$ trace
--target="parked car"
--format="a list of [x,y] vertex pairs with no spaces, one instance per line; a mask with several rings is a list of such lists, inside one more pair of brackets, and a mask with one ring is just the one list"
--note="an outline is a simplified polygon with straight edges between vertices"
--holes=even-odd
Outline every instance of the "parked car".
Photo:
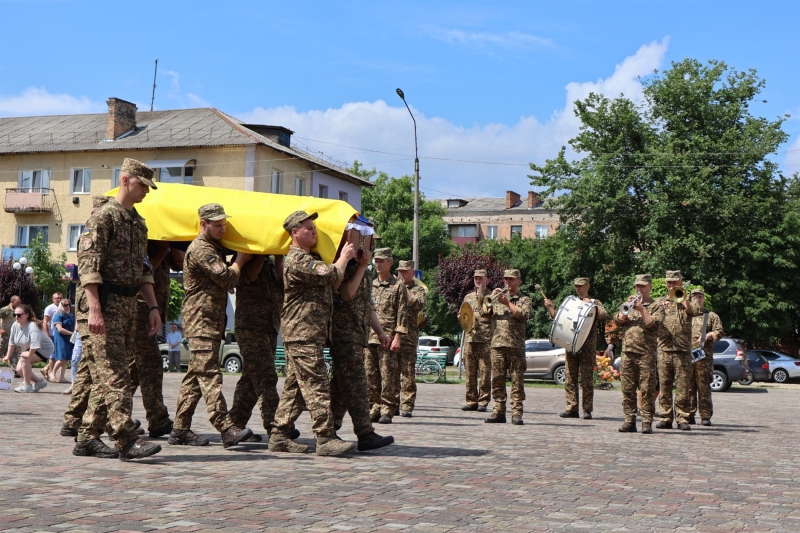
[[525,378],[535,378],[551,380],[560,385],[565,384],[565,366],[566,350],[550,342],[549,339],[530,339],[525,342],[526,367]]
[[771,375],[769,367],[769,362],[760,353],[753,351],[747,351],[746,353],[748,361],[745,378],[737,381],[740,385],[749,385],[756,381],[766,382],[771,379]]
[[770,378],[777,383],[783,383],[792,378],[800,377],[800,360],[782,352],[771,350],[756,349],[751,351],[760,355],[769,362],[769,368]]
[[427,352],[440,352],[446,354],[446,360],[448,365],[453,365],[457,346],[455,342],[445,337],[429,336],[420,336],[418,342],[418,354],[423,355]]
[[[220,366],[227,372],[234,373],[238,373],[242,371],[242,359],[236,339],[233,331],[228,330],[225,334],[225,338],[220,347]],[[187,340],[185,338],[181,345],[181,354],[180,358],[181,366],[188,366],[190,357],[190,352]],[[159,347],[162,357],[162,362],[164,370],[169,370],[169,365],[168,355],[169,345],[166,343],[161,343]]]
[[720,392],[728,390],[734,381],[738,381],[746,378],[746,362],[743,341],[729,337],[724,337],[714,343],[713,364],[713,370],[711,388],[712,392]]

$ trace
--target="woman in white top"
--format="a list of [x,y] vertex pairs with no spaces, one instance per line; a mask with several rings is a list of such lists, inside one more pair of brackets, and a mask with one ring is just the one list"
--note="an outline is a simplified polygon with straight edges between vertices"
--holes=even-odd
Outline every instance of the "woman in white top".
[[47,381],[33,374],[32,365],[38,362],[47,362],[50,356],[54,351],[54,344],[42,327],[42,323],[36,318],[29,305],[21,304],[14,311],[15,322],[11,327],[8,350],[3,361],[8,362],[13,352],[19,352],[20,358],[17,367],[17,373],[23,376],[23,383],[14,391],[27,393],[38,392],[47,385]]

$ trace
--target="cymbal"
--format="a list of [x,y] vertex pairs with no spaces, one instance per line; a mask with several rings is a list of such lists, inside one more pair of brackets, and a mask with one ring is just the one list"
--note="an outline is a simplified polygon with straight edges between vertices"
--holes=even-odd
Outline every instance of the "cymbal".
[[474,315],[473,310],[471,305],[466,302],[463,302],[459,310],[458,319],[462,327],[465,332],[469,332],[473,329],[474,323]]

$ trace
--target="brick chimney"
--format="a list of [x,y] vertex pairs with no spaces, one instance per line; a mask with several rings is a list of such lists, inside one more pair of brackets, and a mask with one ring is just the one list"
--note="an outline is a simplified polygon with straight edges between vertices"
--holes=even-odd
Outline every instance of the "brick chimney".
[[521,198],[519,194],[513,191],[507,191],[506,198],[506,209],[510,209],[520,202]]
[[539,194],[535,192],[531,191],[528,191],[528,208],[531,209],[537,206],[539,202]]
[[130,102],[112,97],[107,100],[108,111],[105,134],[107,140],[115,140],[121,135],[135,128],[136,124],[136,116],[137,106]]

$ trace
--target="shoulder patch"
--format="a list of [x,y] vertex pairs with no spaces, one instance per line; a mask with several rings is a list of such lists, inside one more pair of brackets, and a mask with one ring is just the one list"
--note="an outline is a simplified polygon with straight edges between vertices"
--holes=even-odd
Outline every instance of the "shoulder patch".
[[321,275],[327,274],[328,270],[328,269],[327,265],[323,264],[318,264],[316,268],[316,272]]
[[208,264],[212,265],[218,261],[218,259],[217,257],[213,255],[209,255],[206,259],[206,260],[208,263]]
[[318,263],[316,261],[312,261],[309,266],[310,270],[315,270]]
[[90,236],[85,234],[86,236],[81,239],[81,243],[80,248],[83,251],[87,251],[93,248],[93,241]]

